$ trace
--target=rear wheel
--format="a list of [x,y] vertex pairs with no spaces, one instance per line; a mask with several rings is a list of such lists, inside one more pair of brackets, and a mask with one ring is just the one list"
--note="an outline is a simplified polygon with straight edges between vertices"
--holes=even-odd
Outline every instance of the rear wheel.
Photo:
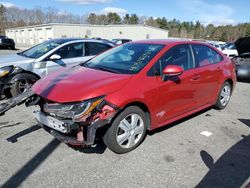
[[215,108],[220,109],[224,109],[227,105],[229,103],[232,91],[232,88],[229,82],[226,81],[222,86],[222,87],[218,96],[217,101],[215,105]]
[[103,139],[106,146],[111,150],[116,153],[122,154],[131,151],[137,147],[141,144],[146,134],[146,130],[148,123],[149,122],[145,113],[139,107],[135,106],[132,106],[127,108],[122,112],[118,115],[111,125],[111,126],[107,131],[105,134]]
[[[38,79],[37,77],[31,74],[26,73],[22,73],[15,76],[18,78],[17,81],[14,82],[11,86],[10,92],[11,92],[12,97],[14,97],[24,92],[28,91],[31,87]],[[12,79],[15,80],[15,77]]]

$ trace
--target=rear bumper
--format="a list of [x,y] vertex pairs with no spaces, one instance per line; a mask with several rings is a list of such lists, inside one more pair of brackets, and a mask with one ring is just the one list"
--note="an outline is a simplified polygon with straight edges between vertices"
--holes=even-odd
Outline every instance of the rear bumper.
[[245,67],[242,67],[238,66],[236,70],[236,74],[238,78],[245,79],[250,79],[250,69]]

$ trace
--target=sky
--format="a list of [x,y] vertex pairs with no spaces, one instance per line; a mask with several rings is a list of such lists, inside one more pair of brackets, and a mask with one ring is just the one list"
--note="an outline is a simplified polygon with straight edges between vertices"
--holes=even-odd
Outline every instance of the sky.
[[7,7],[13,6],[30,9],[37,7],[53,7],[57,9],[61,12],[68,12],[80,15],[91,13],[104,14],[108,12],[116,12],[122,16],[127,13],[131,14],[134,13],[140,16],[166,17],[169,20],[175,18],[181,21],[200,21],[206,25],[211,23],[217,25],[236,24],[246,22],[250,22],[250,0],[180,0],[4,0],[0,0],[0,3]]

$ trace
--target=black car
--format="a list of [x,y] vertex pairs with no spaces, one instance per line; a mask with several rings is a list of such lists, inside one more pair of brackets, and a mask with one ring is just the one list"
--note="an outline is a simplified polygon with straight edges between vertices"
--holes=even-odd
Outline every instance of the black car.
[[250,81],[250,37],[246,37],[238,39],[235,43],[236,48],[238,52],[238,56],[233,58],[233,62],[234,61],[236,66],[236,70],[237,78],[240,80],[246,80]]
[[5,36],[0,36],[0,48],[6,49],[10,49],[14,50],[15,48],[15,44],[14,40],[9,38]]

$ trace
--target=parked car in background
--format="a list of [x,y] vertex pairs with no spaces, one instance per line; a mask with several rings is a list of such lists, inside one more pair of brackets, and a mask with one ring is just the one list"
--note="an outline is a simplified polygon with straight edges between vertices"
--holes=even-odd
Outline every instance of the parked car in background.
[[106,41],[89,39],[71,38],[63,38],[61,39],[56,39],[47,41],[37,45],[27,50],[18,53],[13,55],[3,56],[0,57],[0,96],[9,98],[17,95],[25,91],[33,84],[39,79],[44,76],[61,68],[65,68],[71,66],[84,62],[92,58],[96,55],[113,47],[115,45]]
[[239,55],[232,59],[235,63],[236,67],[236,72],[238,79],[245,80],[246,80],[250,81],[250,37],[244,37],[246,38],[241,38],[236,41],[235,44],[237,50]]
[[118,45],[122,44],[133,41],[130,39],[112,39],[111,41],[117,44]]
[[94,37],[91,39],[99,40],[109,44],[113,46],[114,46],[118,45],[114,42],[110,40],[98,37]]
[[223,48],[222,46],[222,53],[226,55],[226,56],[231,58],[237,56],[238,56],[238,52],[236,48],[234,43],[227,43],[226,46],[225,44]]
[[123,44],[99,55],[87,62],[49,75],[39,81],[32,87],[32,91],[26,92],[22,96],[0,105],[0,114],[28,98],[26,105],[38,105],[42,108],[34,113],[37,120],[48,132],[61,141],[70,145],[87,146],[94,144],[97,133],[102,136],[105,144],[113,151],[117,153],[125,153],[131,151],[141,144],[146,134],[146,130],[152,130],[158,128],[211,106],[221,109],[226,107],[230,99],[236,80],[234,66],[230,59],[225,56],[219,51],[211,46],[204,43],[191,41],[159,40],[147,40]]
[[14,40],[9,38],[5,36],[0,36],[0,49],[10,49],[15,50],[15,44]]

